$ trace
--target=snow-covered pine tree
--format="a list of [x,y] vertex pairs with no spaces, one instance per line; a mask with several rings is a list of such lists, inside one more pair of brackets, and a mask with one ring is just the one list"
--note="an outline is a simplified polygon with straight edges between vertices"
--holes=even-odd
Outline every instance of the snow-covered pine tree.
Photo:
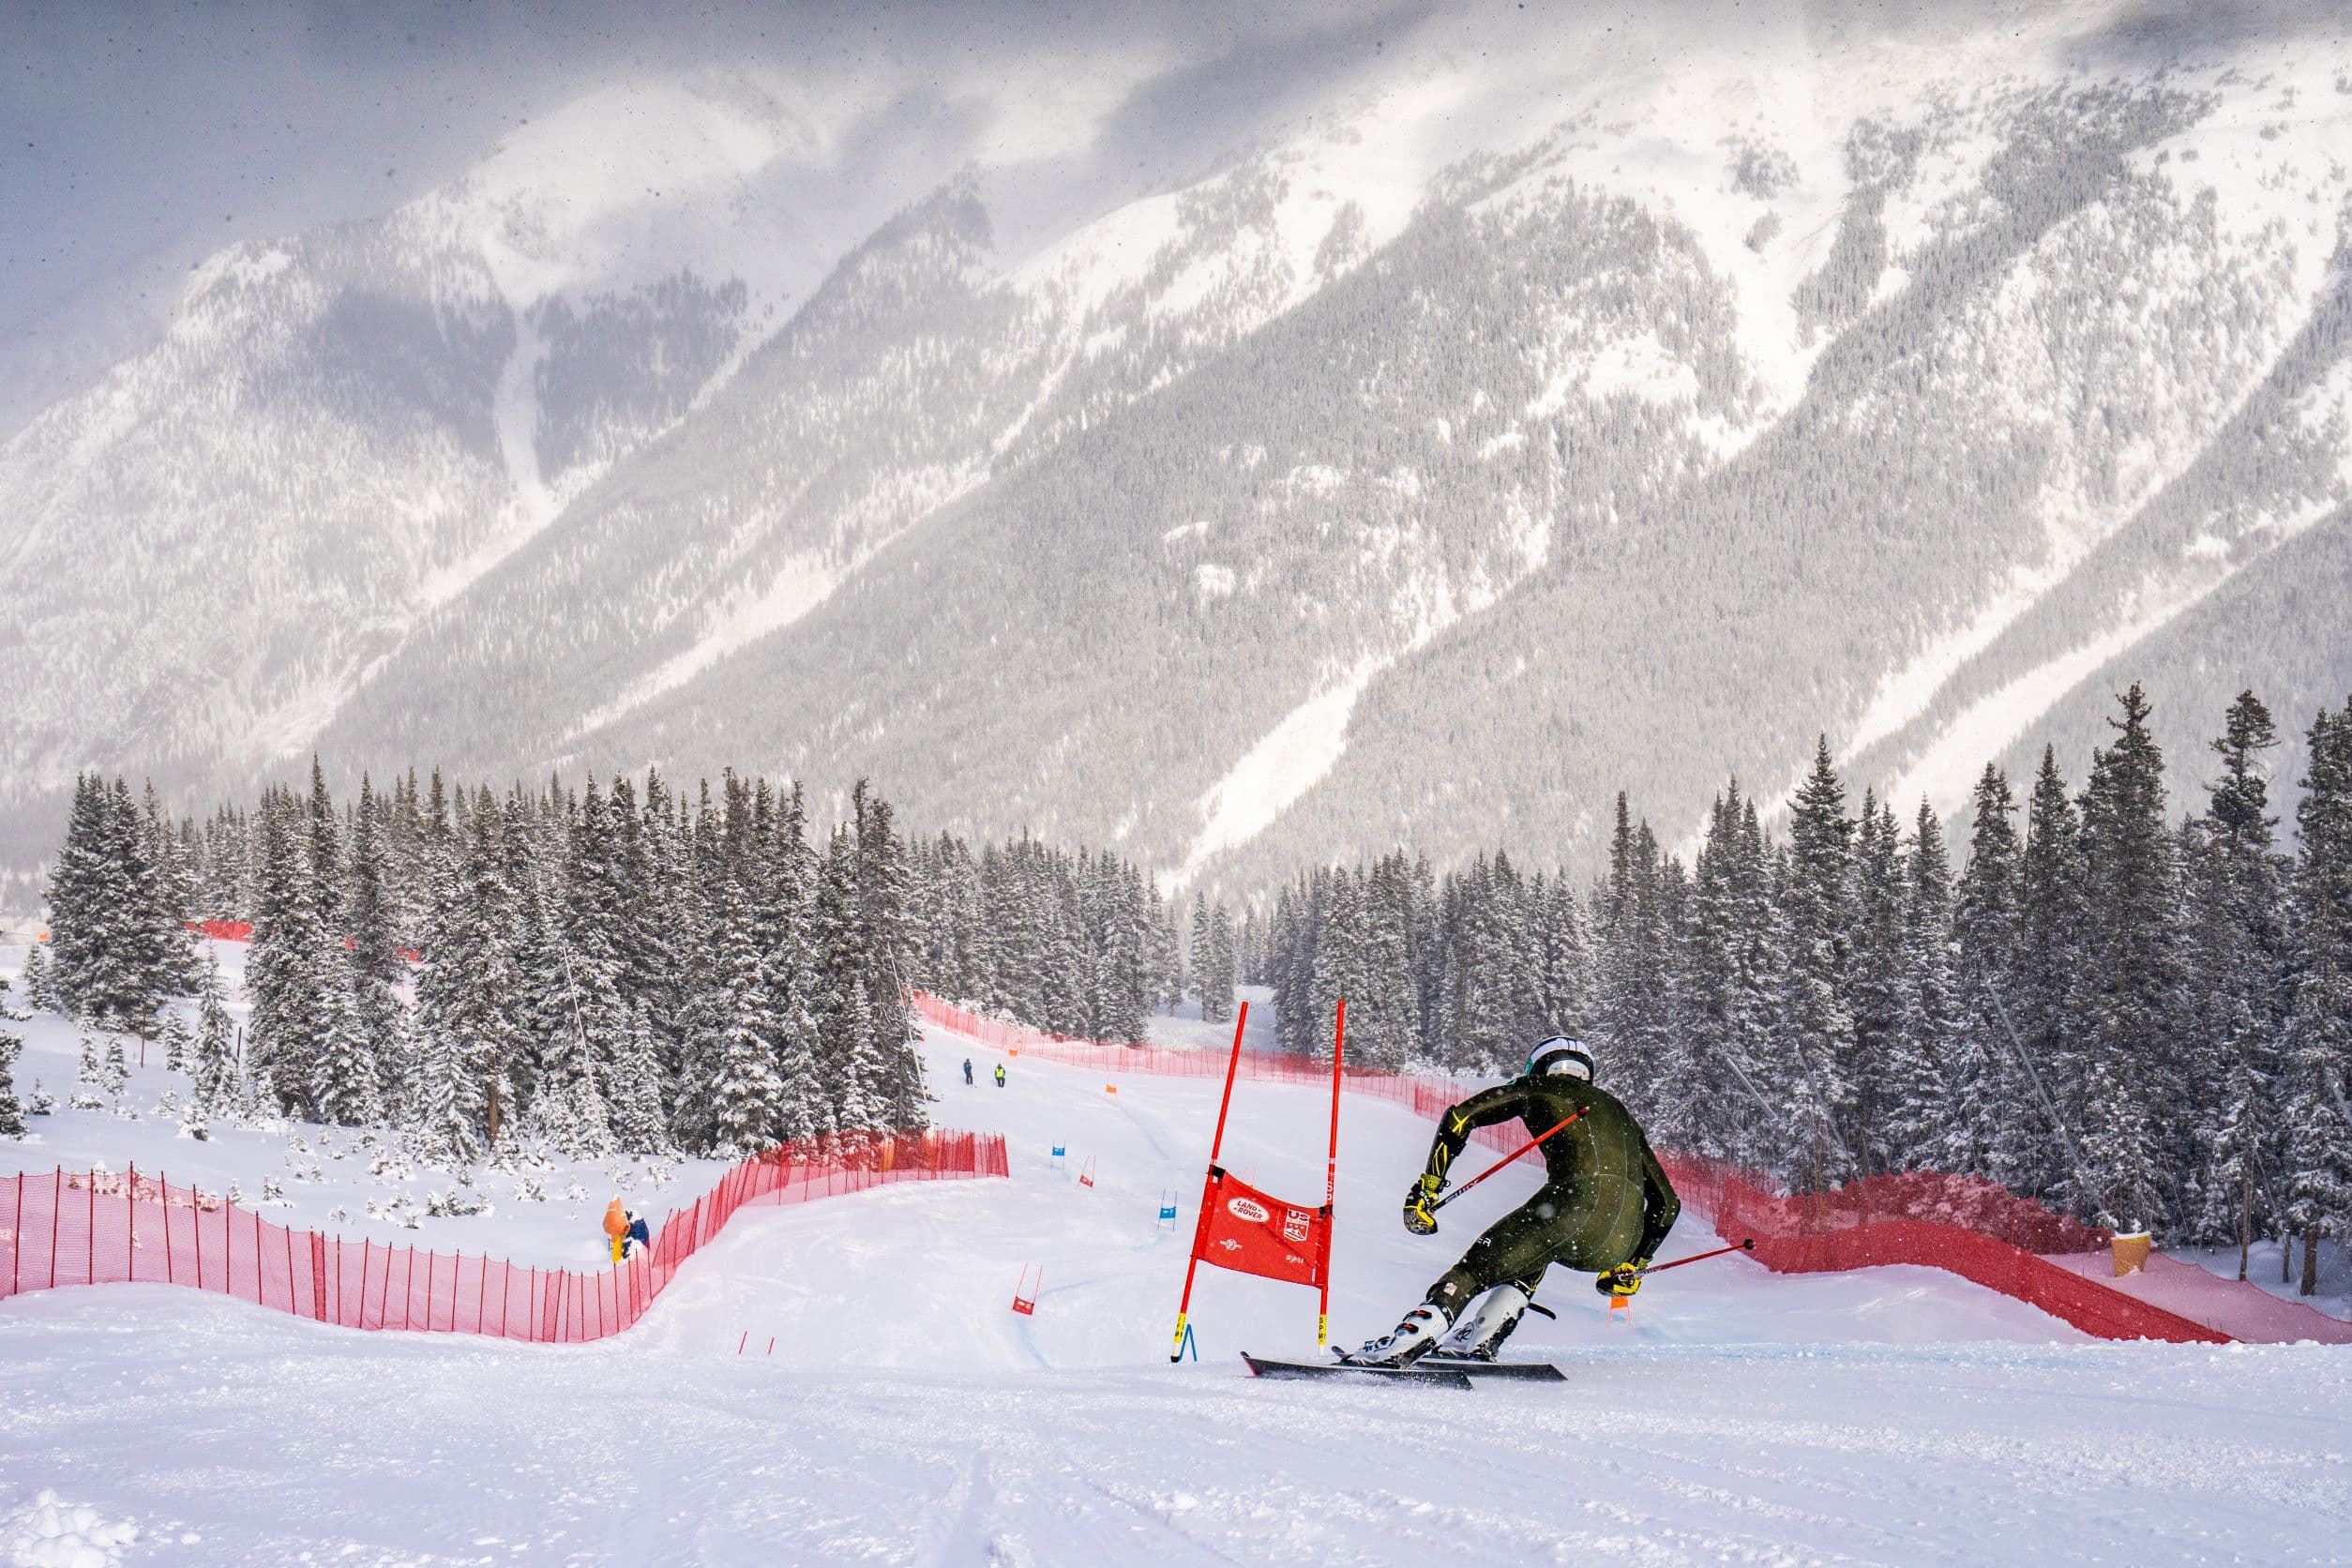
[[2036,1148],[2050,1136],[2015,1057],[2008,1030],[2022,929],[2023,867],[2013,817],[2016,807],[2010,782],[1997,766],[1987,763],[1972,792],[1973,820],[1968,866],[1958,883],[1953,913],[1955,972],[1960,990],[1959,1034],[1947,1073],[1952,1094],[1952,1123],[1945,1163],[1955,1171],[1988,1175],[2017,1191],[2032,1190],[2046,1175],[2046,1163]]
[[341,935],[350,944],[345,962],[350,1023],[361,1053],[375,1076],[370,1091],[380,1120],[405,1120],[404,1099],[415,1073],[398,986],[409,976],[400,949],[397,880],[391,857],[394,815],[363,773],[359,800],[353,818]]
[[1186,951],[1189,957],[1188,968],[1194,988],[1193,993],[1204,1019],[1214,1020],[1204,981],[1210,944],[1210,912],[1205,890],[1196,889],[1191,910],[1187,937]]
[[429,921],[423,968],[418,977],[419,1100],[412,1114],[418,1133],[453,1161],[469,1162],[504,1140],[514,1106],[512,1073],[526,1043],[514,965],[518,908],[506,877],[505,819],[497,802],[485,788],[475,802],[451,895]]
[[51,981],[68,1014],[109,1028],[139,1026],[155,988],[146,970],[150,959],[145,900],[151,892],[139,870],[136,813],[128,810],[127,786],[112,790],[94,773],[78,777],[66,839],[53,872],[49,893],[53,966]]
[[882,1127],[889,1107],[876,1089],[884,1072],[876,1044],[866,977],[857,883],[855,831],[845,825],[835,830],[819,875],[812,930],[817,962],[813,978],[822,1077],[831,1101],[831,1124],[845,1136]]
[[[903,973],[908,937],[903,911],[904,884],[900,844],[894,827],[895,813],[887,801],[868,793],[863,779],[852,792],[853,822],[857,839],[858,916],[863,935],[869,1024],[881,1072],[873,1087],[892,1130],[908,1131],[927,1125],[930,1098],[918,1045],[922,1033],[911,1009]],[[1124,882],[1125,912],[1117,960],[1120,971],[1121,1038],[1139,1041],[1150,1004],[1142,927],[1146,916],[1140,878],[1130,870]]]
[[1848,987],[1854,1038],[1845,1075],[1852,1087],[1851,1147],[1867,1171],[1906,1164],[1904,1153],[1926,1157],[1892,1132],[1892,1123],[1909,1115],[1915,1130],[1927,1110],[1902,1103],[1903,1095],[1930,1091],[1940,1111],[1940,1076],[1923,1081],[1913,1075],[1911,1063],[1897,1065],[1896,1051],[1906,1019],[1910,958],[1902,836],[1892,812],[1867,789],[1856,827],[1848,918]]
[[1775,1170],[1787,1163],[1785,1116],[1787,1071],[1777,1062],[1782,948],[1772,894],[1768,851],[1754,807],[1733,779],[1715,804],[1683,903],[1669,973],[1661,978],[1673,1002],[1672,1027],[1657,1044],[1657,1085],[1623,1083],[1613,1059],[1606,1076],[1654,1124],[1677,1130],[1688,1142],[1661,1135],[1666,1143]]
[[164,1068],[169,1072],[183,1073],[190,1070],[190,1049],[193,1038],[182,1016],[175,1012],[166,1011],[161,1017],[158,1038],[162,1048]]
[[1921,801],[1904,875],[1902,1013],[1890,1058],[1890,1142],[1900,1168],[1982,1168],[1983,1157],[1972,1137],[1981,1108],[1965,1104],[1969,1077],[1955,963],[1949,858],[1938,820],[1924,798]]
[[6,1027],[7,1023],[26,1021],[30,1015],[14,1007],[10,999],[10,983],[6,975],[0,975],[0,1138],[23,1138],[27,1130],[24,1109],[17,1095],[13,1079],[13,1068],[23,1045],[22,1037]]
[[2284,1045],[2284,1216],[2302,1235],[2302,1294],[2315,1293],[2321,1235],[2352,1244],[2352,701],[2337,715],[2321,710],[2308,732],[2304,793],[2297,812],[2302,845],[2295,879],[2293,949],[2297,978]]
[[2165,822],[2163,760],[2148,726],[2149,708],[2136,683],[2119,698],[2123,716],[2108,721],[2117,733],[2113,746],[2095,752],[2083,808],[2088,908],[2088,999],[2083,1154],[2092,1173],[2103,1185],[2119,1224],[2169,1232],[2175,1221],[2179,1172],[2167,1153],[2178,1145],[2179,1113],[2163,1090],[2179,1040],[2174,1026],[2181,1002],[2174,838]]
[[1845,793],[1822,735],[1813,767],[1792,802],[1787,869],[1780,901],[1787,942],[1785,1036],[1799,1080],[1790,1121],[1794,1143],[1805,1152],[1806,1176],[1817,1191],[1856,1172],[1858,1156],[1847,1138],[1859,1098],[1850,1073],[1857,1050],[1850,987],[1850,886],[1853,824],[1845,815]]
[[29,946],[23,971],[23,977],[26,1002],[37,1011],[55,1013],[60,1009],[51,980],[46,942],[37,937]]
[[308,1101],[312,1118],[333,1124],[351,1126],[374,1125],[383,1120],[384,1112],[378,1066],[371,1043],[361,1025],[352,976],[338,953],[321,954],[321,968],[343,983],[324,988],[320,1000],[324,1027],[310,1061],[311,1081]]
[[208,956],[199,987],[197,1035],[193,1051],[193,1106],[198,1114],[207,1119],[234,1115],[245,1109],[232,1022],[227,1009],[217,956]]
[[[1542,954],[1540,1007],[1546,1033],[1562,1033],[1581,1037],[1587,1031],[1592,994],[1592,958],[1579,899],[1567,875],[1536,878],[1530,900],[1537,910]],[[1410,873],[1400,853],[1395,859],[1410,932]]]
[[2195,1101],[2209,1111],[2192,1119],[2188,1131],[2203,1152],[2194,1178],[2199,1205],[2189,1218],[2199,1239],[2239,1241],[2241,1278],[2256,1225],[2269,1218],[2265,1171],[2272,1162],[2272,1082],[2287,999],[2286,865],[2278,853],[2260,754],[2277,745],[2275,723],[2262,702],[2248,690],[2233,701],[2213,749],[2222,763],[2204,815],[2187,824],[2183,839],[2189,1018],[2182,1022],[2191,1046],[2182,1063],[2197,1076]]
[[1172,898],[1163,898],[1155,875],[1147,880],[1147,897],[1151,905],[1147,958],[1154,977],[1154,1008],[1174,1012],[1187,992],[1189,982],[1176,923],[1177,901]]
[[833,1103],[823,1079],[812,963],[810,902],[817,867],[807,838],[805,800],[796,783],[770,815],[758,882],[761,896],[754,910],[755,942],[761,956],[758,1013],[770,1039],[780,1094],[773,1136],[778,1142],[808,1139],[832,1129]]
[[[1206,974],[1199,980],[1203,997],[1204,1017],[1218,1022],[1230,1021],[1234,1015],[1237,955],[1230,912],[1221,899],[1211,910]],[[1405,957],[1402,927],[1404,912],[1401,898],[1391,901],[1390,909],[1399,924],[1397,957],[1401,964]],[[1407,996],[1410,995],[1409,969],[1401,970],[1396,979]]]
[[641,999],[631,1005],[631,1017],[616,1063],[615,1092],[610,1103],[612,1138],[621,1148],[635,1153],[652,1153],[666,1151],[671,1145],[662,1105],[662,1075],[647,1003]]
[[[1376,860],[1367,874],[1354,878],[1356,940],[1342,943],[1349,950],[1349,972],[1339,984],[1349,1004],[1349,1059],[1359,1065],[1388,1071],[1405,1071],[1422,1054],[1418,999],[1413,985],[1409,932],[1410,919],[1409,868],[1401,853]],[[1201,982],[1204,996],[1230,996],[1229,951],[1219,939],[1220,928],[1229,932],[1229,917],[1221,903],[1212,908],[1207,977]],[[1222,1009],[1219,1022],[1231,1018],[1230,1006]]]
[[322,923],[310,852],[312,841],[303,808],[281,788],[265,792],[256,819],[256,903],[245,976],[252,1005],[249,1019],[248,1072],[255,1094],[272,1108],[286,1114],[308,1114],[313,1079],[313,1062],[328,1030],[321,962],[333,940]]
[[[1736,1157],[1741,1150],[1741,1129],[1758,1108],[1748,1104],[1739,1071],[1752,1064],[1736,1059],[1756,1043],[1741,1036],[1742,932],[1744,878],[1753,870],[1743,861],[1739,785],[1735,777],[1714,802],[1695,864],[1676,961],[1680,981],[1673,988],[1677,1009],[1652,1073],[1621,1083],[1615,1071],[1606,1074],[1660,1146],[1716,1157]],[[1605,1051],[1606,1065],[1615,1070],[1614,1051]]]
[[2046,746],[2028,802],[2027,840],[2022,861],[2020,938],[2008,1006],[2026,1068],[2039,1080],[2063,1127],[2051,1127],[2042,1115],[2043,1136],[2017,1150],[2011,1168],[2020,1173],[2017,1190],[2044,1194],[2069,1193],[2073,1212],[2096,1217],[2106,1206],[2101,1193],[2086,1189],[2065,1151],[2085,1126],[2085,1066],[2088,1034],[2080,1023],[2088,987],[2087,875],[2079,818],[2051,747]]

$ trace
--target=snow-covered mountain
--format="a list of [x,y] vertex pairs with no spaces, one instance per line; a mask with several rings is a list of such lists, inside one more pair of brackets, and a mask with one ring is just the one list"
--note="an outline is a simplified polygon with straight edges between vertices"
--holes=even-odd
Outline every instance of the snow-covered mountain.
[[1408,29],[1292,125],[1167,189],[997,239],[1003,159],[1038,169],[1036,113],[968,143],[856,164],[836,100],[741,70],[608,89],[518,134],[463,180],[371,221],[224,252],[189,285],[167,339],[0,447],[0,649],[20,677],[0,714],[0,781],[17,859],[45,848],[76,767],[153,772],[198,800],[320,746],[336,766],[438,762],[465,774],[742,764],[837,786],[870,772],[918,822],[1112,841],[1165,869],[1241,886],[1404,838],[1446,856],[1491,843],[1589,858],[1621,784],[1672,836],[1731,772],[1771,794],[1827,731],[1857,777],[1952,805],[1982,764],[2050,738],[2079,757],[2120,683],[2148,680],[2170,746],[2192,748],[2247,684],[2295,724],[2352,684],[2352,29],[2332,20],[2196,32],[2111,7],[1998,8],[1890,26],[1822,8],[1720,7],[1657,17]]

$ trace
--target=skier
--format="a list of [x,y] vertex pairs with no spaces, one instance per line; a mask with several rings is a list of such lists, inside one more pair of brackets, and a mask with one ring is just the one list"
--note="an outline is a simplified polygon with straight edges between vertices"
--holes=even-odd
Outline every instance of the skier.
[[973,1063],[970,1058],[966,1058],[963,1063],[963,1074],[967,1086],[972,1086],[974,1082],[974,1071]]
[[1001,1063],[995,1066],[993,1075],[995,1085],[1001,1089],[1006,1085],[1006,1069],[1004,1064]]
[[[1556,1035],[1536,1045],[1520,1078],[1483,1091],[1444,1112],[1425,1169],[1407,1195],[1403,1222],[1417,1236],[1436,1233],[1434,1208],[1453,1163],[1474,1128],[1518,1118],[1533,1138],[1576,1117],[1539,1145],[1546,1166],[1546,1182],[1533,1198],[1489,1228],[1393,1331],[1341,1359],[1361,1364],[1408,1365],[1444,1342],[1446,1353],[1491,1361],[1526,1310],[1551,1263],[1596,1272],[1595,1289],[1616,1300],[1635,1294],[1643,1271],[1679,1215],[1680,1202],[1639,1126],[1617,1099],[1592,1083],[1592,1054],[1580,1040]],[[1465,1311],[1483,1293],[1477,1311]]]
[[618,1262],[623,1259],[629,1221],[620,1199],[615,1196],[611,1201],[602,1221],[602,1229],[609,1241],[612,1261]]
[[632,1211],[626,1213],[628,1224],[623,1242],[622,1257],[624,1261],[639,1248],[650,1244],[650,1233],[648,1221]]

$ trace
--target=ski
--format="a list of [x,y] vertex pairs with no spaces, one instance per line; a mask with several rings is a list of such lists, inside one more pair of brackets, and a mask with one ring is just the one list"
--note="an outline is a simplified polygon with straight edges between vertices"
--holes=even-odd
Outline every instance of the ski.
[[1254,1376],[1272,1379],[1315,1378],[1339,1376],[1412,1382],[1468,1389],[1473,1385],[1466,1373],[1454,1367],[1431,1367],[1419,1364],[1403,1367],[1388,1367],[1356,1364],[1343,1362],[1302,1363],[1262,1358],[1243,1351],[1243,1357]]
[[1446,1355],[1440,1352],[1433,1352],[1420,1360],[1417,1365],[1456,1369],[1473,1378],[1482,1376],[1530,1380],[1565,1380],[1565,1374],[1555,1364],[1542,1362],[1493,1361]]

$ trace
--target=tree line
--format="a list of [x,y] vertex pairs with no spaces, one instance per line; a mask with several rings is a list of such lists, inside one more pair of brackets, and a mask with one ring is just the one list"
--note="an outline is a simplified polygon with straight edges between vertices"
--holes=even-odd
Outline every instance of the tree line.
[[1400,852],[1355,867],[1319,867],[1279,892],[1261,941],[1245,926],[1248,978],[1273,986],[1288,1047],[1327,1051],[1334,1000],[1348,999],[1350,1057],[1383,1068],[1514,1072],[1533,1042],[1551,1032],[1581,1033],[1600,1047],[1603,1079],[1640,1115],[1659,1145],[1737,1161],[1813,1191],[1870,1173],[1925,1168],[1983,1176],[2086,1217],[2178,1241],[2233,1242],[2299,1232],[2304,1290],[2314,1288],[2318,1237],[2352,1238],[2352,705],[2312,721],[2294,855],[2283,852],[2261,759],[2278,740],[2274,719],[2251,691],[2232,703],[2213,749],[2213,779],[2174,822],[2144,694],[2133,686],[2077,792],[2048,747],[2021,806],[2009,777],[1989,763],[1974,789],[1965,866],[1956,874],[1943,822],[1923,800],[1905,822],[1869,789],[1854,810],[1824,741],[1777,834],[1735,781],[1716,798],[1693,858],[1668,852],[1620,794],[1606,875],[1587,888],[1486,855],[1442,878]]
[[[408,776],[338,804],[315,762],[308,794],[276,787],[249,808],[224,806],[200,825],[95,776],[83,776],[50,886],[52,942],[27,957],[30,1000],[84,1024],[84,1084],[98,1094],[118,1093],[128,1070],[119,1036],[161,1040],[167,1065],[195,1077],[191,1117],[264,1113],[411,1131],[428,1156],[465,1164],[517,1143],[578,1154],[671,1149],[723,1156],[830,1132],[921,1125],[927,1101],[904,991],[912,985],[1060,1033],[1140,1042],[1151,1012],[1193,993],[1210,1018],[1230,1017],[1236,960],[1229,912],[1196,896],[1189,952],[1153,879],[1110,854],[1053,849],[1028,836],[975,852],[952,835],[903,844],[887,803],[856,790],[844,824],[815,842],[800,790],[731,775],[687,800],[660,776],[495,793]],[[218,964],[199,965],[186,926],[200,919],[250,922],[249,1028],[234,1029]],[[22,1123],[6,1072],[14,1036],[0,1036],[0,1132]],[[194,1030],[168,1003],[195,996]]]
[[[661,777],[495,792],[405,778],[338,807],[315,763],[308,794],[275,787],[249,810],[223,807],[204,828],[132,806],[127,787],[83,776],[52,881],[48,959],[37,946],[26,975],[35,1001],[114,1035],[175,1030],[165,1003],[194,993],[199,1027],[166,1060],[195,1073],[198,1115],[263,1111],[340,1124],[403,1127],[430,1156],[462,1164],[526,1144],[570,1154],[672,1150],[729,1157],[797,1138],[924,1125],[928,1101],[902,980],[914,932],[907,912],[908,861],[888,804],[859,787],[841,825],[812,838],[801,792],[731,774],[687,801]],[[252,1011],[238,1049],[216,964],[198,969],[183,921],[202,917],[251,922],[245,976]]]

